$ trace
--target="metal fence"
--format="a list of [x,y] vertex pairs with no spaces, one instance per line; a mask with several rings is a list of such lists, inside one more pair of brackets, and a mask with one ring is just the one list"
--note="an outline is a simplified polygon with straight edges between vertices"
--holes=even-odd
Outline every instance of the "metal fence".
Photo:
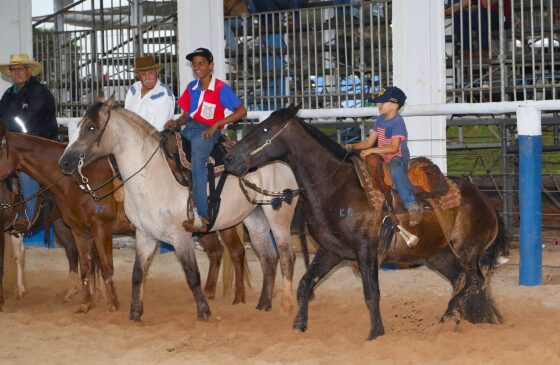
[[249,110],[273,110],[290,102],[296,102],[306,108],[358,107],[366,105],[366,95],[379,89],[380,85],[390,84],[392,77],[391,52],[390,0],[364,2],[356,5],[324,6],[277,12],[257,13],[225,18],[226,60],[228,67],[228,80],[244,100]]
[[[446,12],[446,49],[448,102],[473,102],[560,99],[560,93],[560,0],[516,0],[472,1],[448,0]],[[484,3],[489,3],[489,7],[485,7]]]
[[128,88],[136,79],[132,70],[135,55],[153,53],[161,66],[160,79],[173,87],[176,93],[178,82],[176,60],[176,2],[168,0],[151,1],[105,0],[80,0],[47,17],[35,20],[33,27],[34,47],[34,57],[43,64],[42,78],[56,97],[59,117],[68,117],[81,116],[88,105],[95,101],[101,90],[107,95],[114,94],[118,102],[123,102]]

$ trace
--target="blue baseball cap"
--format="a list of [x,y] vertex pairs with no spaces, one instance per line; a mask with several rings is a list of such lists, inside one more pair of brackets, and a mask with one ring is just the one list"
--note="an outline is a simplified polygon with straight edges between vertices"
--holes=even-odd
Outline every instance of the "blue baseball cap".
[[213,56],[211,52],[207,49],[201,47],[188,54],[186,57],[187,60],[192,62],[195,56],[201,56],[207,59],[209,63],[213,63]]
[[400,88],[396,87],[389,87],[385,88],[381,88],[378,94],[375,98],[371,99],[371,102],[376,103],[388,102],[392,102],[396,103],[401,107],[403,106],[407,98],[404,92]]

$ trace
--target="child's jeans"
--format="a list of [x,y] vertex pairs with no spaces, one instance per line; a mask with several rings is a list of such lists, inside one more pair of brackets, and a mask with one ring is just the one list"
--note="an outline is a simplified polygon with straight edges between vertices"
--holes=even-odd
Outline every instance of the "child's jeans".
[[412,205],[417,203],[417,201],[413,189],[412,185],[407,175],[408,163],[408,158],[405,156],[395,156],[388,162],[391,172],[393,183],[399,195],[402,202],[407,209]]

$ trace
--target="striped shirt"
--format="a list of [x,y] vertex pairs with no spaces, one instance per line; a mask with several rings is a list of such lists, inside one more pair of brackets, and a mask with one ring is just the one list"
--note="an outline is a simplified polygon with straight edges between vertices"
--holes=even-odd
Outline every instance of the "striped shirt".
[[394,156],[406,156],[408,159],[409,153],[407,144],[408,134],[404,120],[400,114],[386,121],[384,115],[379,115],[374,122],[373,129],[377,134],[378,146],[381,147],[391,146],[392,145],[391,141],[393,137],[399,137],[399,146],[397,152],[393,154],[385,153],[381,155],[385,162],[388,163]]

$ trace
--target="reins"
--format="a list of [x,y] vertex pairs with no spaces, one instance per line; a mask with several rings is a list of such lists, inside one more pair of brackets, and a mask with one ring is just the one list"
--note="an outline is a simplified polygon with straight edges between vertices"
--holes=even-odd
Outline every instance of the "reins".
[[[117,173],[113,177],[96,188],[92,189],[89,185],[89,179],[82,173],[82,169],[84,164],[85,155],[80,154],[80,159],[78,163],[78,173],[82,181],[82,184],[78,186],[84,191],[90,194],[95,201],[99,201],[111,195],[124,186],[126,182],[131,179],[139,173],[146,167],[156,154],[162,147],[164,143],[170,134],[170,133],[164,134],[155,150],[144,164],[135,172],[132,175],[125,179],[118,185],[108,192],[98,196],[96,192],[100,189],[108,184],[118,177]],[[105,127],[101,130],[104,131]],[[106,127],[107,121],[105,125]]]
[[[274,191],[270,191],[261,188],[245,179],[245,176],[248,174],[251,158],[272,144],[272,141],[278,137],[291,123],[292,119],[290,119],[287,123],[270,138],[265,141],[262,145],[256,148],[249,153],[245,162],[246,168],[244,172],[239,178],[239,185],[247,200],[253,204],[264,205],[271,205],[275,210],[281,207],[283,201],[291,204],[293,197],[298,195],[305,190],[322,184],[333,178],[339,171],[342,167],[350,152],[348,149],[344,156],[340,161],[336,169],[328,176],[320,181],[303,188],[294,189],[285,189],[281,192]],[[246,187],[251,189],[262,195],[273,197],[272,199],[266,200],[254,199],[248,195]]]

